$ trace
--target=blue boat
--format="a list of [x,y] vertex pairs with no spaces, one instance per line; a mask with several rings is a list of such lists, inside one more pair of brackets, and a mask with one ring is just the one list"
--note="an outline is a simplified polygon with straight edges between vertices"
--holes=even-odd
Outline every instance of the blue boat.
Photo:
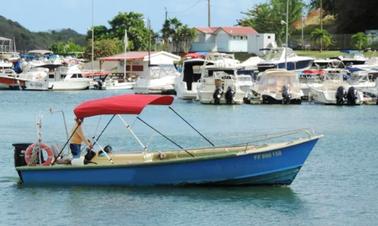
[[[128,153],[120,154],[108,153],[103,149],[102,154],[97,153],[85,164],[59,164],[60,155],[64,148],[55,156],[51,162],[37,162],[26,164],[23,158],[24,149],[31,149],[39,155],[47,145],[35,144],[32,149],[29,144],[15,144],[15,157],[16,169],[23,185],[46,185],[127,186],[190,185],[287,185],[291,184],[318,140],[322,136],[306,130],[290,131],[286,133],[274,134],[263,139],[304,134],[289,140],[282,140],[268,144],[258,144],[252,141],[244,144],[225,146],[216,146],[207,138],[192,126],[184,119],[190,126],[209,142],[210,146],[206,148],[184,149],[180,145],[151,126],[141,118],[137,117],[141,121],[168,140],[179,146],[178,151]],[[123,95],[84,102],[73,110],[77,118],[83,118],[106,114],[116,115],[121,114],[140,114],[144,107],[149,104],[170,105],[174,99],[169,96],[163,96]],[[176,111],[171,108],[179,117],[181,117]]]

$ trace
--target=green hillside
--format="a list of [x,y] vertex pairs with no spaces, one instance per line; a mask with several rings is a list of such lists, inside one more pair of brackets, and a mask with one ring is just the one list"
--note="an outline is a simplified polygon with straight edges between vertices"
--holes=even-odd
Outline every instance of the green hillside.
[[0,36],[13,39],[14,38],[16,42],[16,46],[18,51],[25,51],[33,49],[49,49],[53,43],[60,41],[66,41],[70,40],[77,44],[84,46],[86,44],[85,35],[80,34],[75,31],[71,29],[63,29],[58,31],[38,32],[32,32],[25,28],[17,22],[10,20],[0,15]]

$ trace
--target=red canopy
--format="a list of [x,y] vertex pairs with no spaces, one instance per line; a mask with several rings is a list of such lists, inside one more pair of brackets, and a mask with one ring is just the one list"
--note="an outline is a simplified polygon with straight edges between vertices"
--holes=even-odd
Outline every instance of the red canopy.
[[119,114],[140,114],[144,107],[149,104],[154,105],[170,105],[173,101],[174,98],[172,96],[150,95],[140,95],[129,94],[125,95],[115,96],[99,99],[91,100],[84,102],[79,105],[74,109],[74,113],[77,118],[84,118],[99,115],[112,114],[110,115]]

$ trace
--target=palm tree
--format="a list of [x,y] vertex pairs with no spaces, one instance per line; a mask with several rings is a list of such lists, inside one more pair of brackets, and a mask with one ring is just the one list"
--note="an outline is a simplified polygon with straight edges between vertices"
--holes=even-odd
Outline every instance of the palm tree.
[[362,50],[364,48],[368,45],[368,39],[367,34],[366,36],[363,32],[359,32],[357,33],[352,36],[352,42],[353,44],[357,49]]
[[[314,42],[320,46],[319,48],[320,52],[324,49],[322,47],[326,48],[325,49],[333,43],[332,36],[327,30],[316,28],[311,34],[311,38]],[[322,42],[322,45],[319,44]]]

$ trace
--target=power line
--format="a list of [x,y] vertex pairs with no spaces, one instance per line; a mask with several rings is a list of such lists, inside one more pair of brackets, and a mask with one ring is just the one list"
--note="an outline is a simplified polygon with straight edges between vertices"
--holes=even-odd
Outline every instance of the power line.
[[169,11],[169,13],[174,14],[180,13],[182,12],[186,12],[190,9],[196,7],[199,3],[207,1],[206,2],[208,1],[206,0],[200,0],[196,1],[192,6],[186,8],[186,9],[174,11]]

